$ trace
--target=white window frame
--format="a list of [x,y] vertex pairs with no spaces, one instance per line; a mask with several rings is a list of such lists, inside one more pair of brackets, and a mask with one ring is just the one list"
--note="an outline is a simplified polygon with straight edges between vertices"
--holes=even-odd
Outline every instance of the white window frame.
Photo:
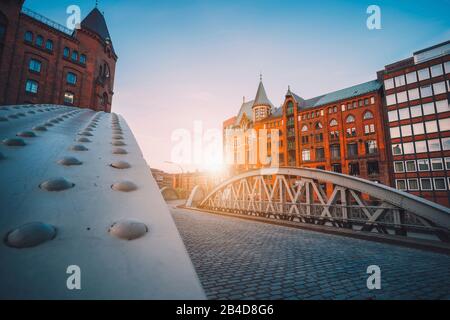
[[[405,165],[403,161],[394,161],[394,172],[397,173],[404,173],[405,171]],[[396,164],[401,164],[402,166],[402,171],[398,171],[396,167]]]
[[[405,171],[409,173],[410,172],[417,172],[417,165],[415,160],[405,160]],[[414,170],[408,170],[408,166],[407,165],[408,162],[413,162],[414,164]]]
[[[435,192],[436,191],[442,191],[447,190],[447,186],[446,179],[443,177],[435,177],[437,178],[433,178],[433,183]],[[437,180],[441,180],[442,178],[444,181],[445,187],[442,189],[438,189],[436,186],[436,182]]]
[[[419,172],[429,172],[431,168],[429,159],[417,159],[417,168]],[[426,170],[422,170],[420,167],[420,166],[419,162],[422,161],[426,163],[428,167],[428,169]]]
[[[406,179],[396,179],[395,181],[396,185],[396,189],[402,191],[407,191],[408,189],[407,190],[408,186],[407,181]],[[400,189],[398,185],[398,183],[401,181],[403,181],[405,185],[405,189]]]
[[444,162],[446,169],[446,170],[450,170],[450,157],[446,157],[444,158]]
[[[431,171],[444,171],[445,166],[443,162],[443,159],[441,158],[432,158],[431,160],[430,158]],[[433,163],[440,163],[442,168],[443,169],[434,169],[433,167]]]
[[[407,184],[408,190],[413,191],[419,191],[420,189],[420,183],[418,179],[416,178],[412,179],[407,179]],[[411,188],[410,183],[410,181],[416,181],[417,185],[417,188]]]
[[[426,191],[432,191],[433,189],[433,182],[431,178],[421,178],[420,181],[420,186],[421,190]],[[425,189],[423,185],[423,180],[428,180],[430,183],[430,187],[429,189]]]

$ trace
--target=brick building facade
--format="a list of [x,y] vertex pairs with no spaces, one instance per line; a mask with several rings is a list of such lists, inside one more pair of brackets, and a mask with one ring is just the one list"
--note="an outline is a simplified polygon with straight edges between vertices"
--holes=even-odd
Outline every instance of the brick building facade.
[[111,112],[113,94],[115,67],[118,58],[114,50],[104,17],[97,8],[93,9],[81,23],[80,29],[70,30],[46,18],[23,7],[23,0],[1,0],[0,5],[0,105],[15,104],[39,104],[43,103],[69,105],[101,111]]
[[392,186],[446,206],[450,206],[450,137],[450,41],[415,52],[412,57],[389,65],[378,73],[379,79],[384,82],[385,110],[386,122],[389,128],[388,146],[392,179]]
[[[450,114],[450,40],[438,45],[415,52],[413,57],[389,65],[378,73],[377,79],[310,99],[303,99],[288,89],[282,107],[278,110],[269,103],[263,104],[268,108],[258,115],[254,112],[261,109],[254,104],[257,99],[243,104],[237,117],[233,117],[224,123],[224,129],[276,128],[281,132],[280,147],[280,166],[290,166],[314,168],[338,172],[381,183],[420,196],[448,207],[450,206]],[[247,163],[234,165],[230,173],[235,174],[264,166],[260,164],[251,165]],[[236,143],[234,149],[239,147]]]

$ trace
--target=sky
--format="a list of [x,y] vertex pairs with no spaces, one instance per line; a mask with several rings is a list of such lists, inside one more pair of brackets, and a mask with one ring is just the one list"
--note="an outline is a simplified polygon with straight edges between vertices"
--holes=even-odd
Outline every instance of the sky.
[[[244,96],[251,101],[255,96],[261,72],[268,96],[276,106],[281,106],[289,84],[293,92],[305,98],[309,98],[375,79],[376,73],[388,64],[411,56],[413,52],[450,39],[450,0],[416,1],[326,1],[276,0],[149,0],[99,0],[99,9],[104,12],[115,49],[119,57],[115,77],[113,111],[124,116],[133,131],[150,166],[172,172],[180,172],[179,166],[169,163],[175,143],[171,139],[173,132],[180,129],[193,130],[195,121],[202,121],[203,128],[221,130],[223,121],[237,114]],[[95,0],[26,0],[25,6],[62,24],[67,21],[66,7],[78,4],[84,18],[95,5]],[[369,30],[365,24],[369,16],[366,11],[370,5],[379,5],[381,12],[381,30]],[[212,169],[210,165],[183,164],[181,168],[185,171]]]

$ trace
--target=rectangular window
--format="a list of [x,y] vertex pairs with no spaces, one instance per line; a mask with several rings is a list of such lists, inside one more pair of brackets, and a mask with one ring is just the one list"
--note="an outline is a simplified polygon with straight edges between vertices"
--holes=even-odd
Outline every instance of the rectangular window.
[[428,85],[420,87],[421,96],[422,98],[427,97],[433,96],[432,95],[432,90],[431,85]]
[[445,163],[445,166],[447,170],[450,170],[450,157],[448,157],[444,159]]
[[392,77],[391,79],[386,79],[385,82],[384,80],[385,90],[393,89],[394,87],[394,80]]
[[414,135],[420,135],[425,133],[424,129],[424,125],[421,121],[420,123],[417,123],[413,124],[413,131]]
[[377,141],[373,140],[368,140],[370,141],[366,141],[365,145],[366,149],[366,154],[371,155],[376,154],[378,152],[377,145]]
[[415,71],[413,72],[409,72],[411,73],[406,74],[406,79],[408,84],[414,83],[417,82],[417,75]]
[[400,161],[396,161],[398,162],[394,162],[394,172],[397,173],[401,173],[405,172],[404,162]]
[[332,164],[332,171],[338,173],[342,173],[342,168],[341,164]]
[[416,153],[426,153],[427,151],[427,146],[426,141],[416,141],[415,143],[416,149]]
[[347,153],[348,157],[356,157],[358,154],[358,145],[356,143],[352,143],[347,145]]
[[403,146],[403,151],[405,155],[409,154],[413,154],[415,153],[414,148],[414,143],[412,142],[408,142],[410,143],[404,143]]
[[450,73],[450,61],[446,61],[444,65],[445,67],[445,71],[446,73]]
[[349,175],[356,176],[358,176],[360,174],[359,163],[349,163]]
[[396,188],[399,190],[407,191],[405,190],[407,190],[406,181],[405,179],[399,179],[397,180],[396,181]]
[[64,96],[64,103],[69,104],[73,104],[74,102],[74,94],[70,93],[71,92],[66,92]]
[[305,161],[310,161],[311,159],[310,150],[303,150],[302,153],[302,160]]
[[392,151],[393,155],[402,155],[403,153],[402,145],[400,144],[394,144],[392,147]]
[[406,85],[405,77],[406,76],[403,75],[395,77],[395,83],[396,87],[398,87]]
[[331,158],[335,160],[338,159],[340,159],[340,145],[332,145],[330,148]]
[[428,146],[429,152],[432,152],[441,151],[440,139],[432,139],[432,140],[428,140]]
[[419,184],[418,179],[408,179],[408,189],[411,191],[415,191],[419,190]]
[[445,137],[447,138],[442,138],[442,142],[443,150],[445,151],[450,150],[450,137]]
[[378,161],[368,161],[367,164],[367,170],[369,175],[378,175],[379,173],[379,165]]
[[441,93],[446,93],[446,87],[445,82],[437,82],[439,83],[434,83],[433,86],[434,95],[443,94]]
[[427,103],[422,105],[423,109],[423,114],[426,115],[434,114],[435,113],[434,104],[434,103],[430,102],[432,103]]
[[402,135],[403,137],[407,137],[412,135],[412,130],[411,125],[403,125],[402,127],[401,125],[401,129]]
[[431,163],[431,167],[432,171],[440,171],[444,170],[444,166],[442,158],[436,158],[434,159],[430,159]]
[[432,190],[433,190],[432,183],[431,179],[429,178],[422,178],[421,180],[420,178],[421,186],[421,190],[427,191]]
[[442,64],[438,64],[438,65],[431,66],[431,75],[432,77],[436,77],[442,75],[443,73],[443,71]]
[[35,72],[40,73],[41,69],[41,62],[37,60],[33,59],[30,59],[29,64],[29,70]]
[[426,132],[429,133],[434,133],[438,131],[437,122],[436,120],[432,120],[434,121],[429,121],[425,122]]
[[435,178],[433,179],[434,183],[434,186],[435,190],[441,191],[442,190],[446,190],[446,182],[445,178]]
[[405,161],[406,172],[415,172],[417,171],[416,166],[416,162],[413,160],[407,160],[409,161]]
[[394,94],[390,94],[392,95],[387,95],[386,98],[386,102],[387,106],[393,105],[396,104],[396,95]]
[[325,158],[324,148],[317,148],[316,151],[316,160],[324,160]]
[[430,78],[430,76],[429,69],[427,68],[423,68],[425,69],[422,69],[418,71],[418,75],[419,81],[425,80]]
[[436,105],[437,113],[449,112],[450,110],[450,106],[448,102],[448,100],[439,100],[441,101],[436,101]]
[[389,111],[388,114],[389,122],[399,121],[398,120],[398,111],[396,110],[392,110],[394,111]]
[[38,89],[39,85],[38,82],[37,82],[33,80],[27,80],[26,85],[26,89],[25,87],[26,92],[27,92],[31,93],[36,94],[38,93]]
[[421,159],[417,160],[417,166],[419,171],[428,171],[430,170],[429,161],[428,159]]
[[418,117],[422,116],[422,109],[421,105],[418,105],[410,107],[411,117],[412,118]]
[[397,103],[403,103],[407,101],[408,101],[407,93],[406,91],[402,91],[402,92],[397,93]]
[[70,84],[75,85],[77,82],[77,78],[76,74],[72,73],[73,72],[68,72],[67,75],[66,79],[68,84]]
[[400,136],[400,131],[399,127],[392,127],[391,129],[390,127],[390,132],[391,138],[399,138]]
[[419,91],[416,87],[415,89],[408,90],[408,94],[409,98],[410,101],[415,100],[420,98]]
[[399,119],[402,120],[409,119],[410,117],[409,108],[402,108],[404,109],[399,109]]

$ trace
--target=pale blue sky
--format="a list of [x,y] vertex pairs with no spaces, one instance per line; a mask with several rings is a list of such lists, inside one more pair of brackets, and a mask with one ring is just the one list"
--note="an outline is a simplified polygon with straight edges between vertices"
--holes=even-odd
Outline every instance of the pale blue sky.
[[[117,67],[113,111],[123,114],[132,128],[150,165],[176,172],[177,167],[165,164],[164,160],[170,160],[172,131],[179,128],[192,129],[194,120],[203,120],[205,128],[221,128],[222,121],[237,113],[244,96],[253,100],[261,71],[264,76],[264,83],[270,99],[277,106],[282,103],[288,85],[298,94],[306,98],[374,79],[377,71],[387,64],[410,56],[413,51],[450,39],[450,0],[422,1],[357,1],[207,0],[187,1],[99,0],[99,8],[104,12],[119,59]],[[94,7],[95,0],[58,0],[27,0],[24,5],[60,23],[65,23],[67,5],[80,5],[83,17]],[[371,30],[366,29],[367,7],[373,3],[381,7],[382,30]]]

